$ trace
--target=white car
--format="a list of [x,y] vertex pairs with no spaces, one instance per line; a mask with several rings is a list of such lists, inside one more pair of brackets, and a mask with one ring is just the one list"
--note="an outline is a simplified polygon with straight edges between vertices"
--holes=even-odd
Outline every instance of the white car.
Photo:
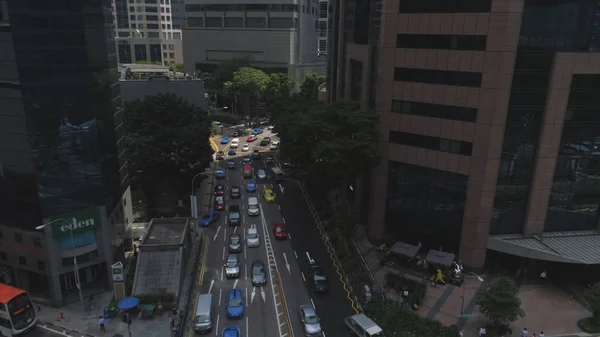
[[273,150],[277,150],[279,146],[280,142],[278,141],[273,141],[270,146],[270,149]]
[[239,144],[239,138],[234,138],[231,142],[230,148],[238,148]]
[[248,230],[247,228],[247,233],[246,237],[247,247],[251,248],[254,247],[259,247],[260,245],[260,237],[256,228],[256,225],[252,224],[250,228]]
[[242,147],[242,151],[249,151],[250,148],[248,144],[244,144]]

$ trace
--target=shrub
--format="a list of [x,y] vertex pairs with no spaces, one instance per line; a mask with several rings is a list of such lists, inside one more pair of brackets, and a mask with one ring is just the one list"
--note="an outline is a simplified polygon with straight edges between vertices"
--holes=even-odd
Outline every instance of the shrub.
[[160,302],[164,305],[170,303],[174,303],[175,301],[175,295],[171,293],[156,293],[152,294],[144,294],[136,296],[136,297],[140,299],[140,304],[156,304]]
[[400,274],[396,273],[388,272],[385,276],[387,286],[392,287],[398,286],[403,289],[406,289],[409,293],[409,302],[414,304],[421,305],[426,294],[427,289],[427,285],[415,280],[406,278]]

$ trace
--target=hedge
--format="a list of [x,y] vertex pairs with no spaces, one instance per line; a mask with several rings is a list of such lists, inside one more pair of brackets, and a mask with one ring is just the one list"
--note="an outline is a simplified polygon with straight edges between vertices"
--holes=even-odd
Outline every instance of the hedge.
[[147,294],[137,295],[136,297],[140,299],[140,304],[156,304],[159,302],[164,305],[167,304],[174,303],[176,299],[175,295],[171,293],[155,293],[151,294]]
[[418,305],[419,306],[422,304],[427,290],[427,284],[422,283],[412,279],[409,279],[397,273],[389,272],[385,274],[386,285],[389,287],[394,287],[398,286],[404,290],[405,288],[409,293],[409,303]]

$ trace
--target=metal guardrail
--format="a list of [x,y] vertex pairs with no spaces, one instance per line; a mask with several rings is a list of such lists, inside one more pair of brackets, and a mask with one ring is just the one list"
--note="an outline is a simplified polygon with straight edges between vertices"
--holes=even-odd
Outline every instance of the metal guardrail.
[[290,319],[288,310],[287,309],[287,305],[285,299],[284,292],[283,294],[283,289],[277,268],[277,267],[273,266],[272,270],[275,276],[278,290],[280,295],[282,307],[284,312],[284,317],[286,322],[286,326],[288,331],[288,335],[289,337],[293,337],[293,333],[291,327]]

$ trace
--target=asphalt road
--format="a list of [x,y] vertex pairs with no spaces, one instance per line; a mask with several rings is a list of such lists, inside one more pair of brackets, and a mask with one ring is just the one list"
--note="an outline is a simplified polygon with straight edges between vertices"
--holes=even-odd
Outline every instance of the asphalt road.
[[24,336],[28,337],[64,337],[65,335],[52,332],[42,327],[39,326],[29,332]]
[[[290,309],[292,335],[298,337],[303,335],[296,308],[301,304],[310,304],[310,300],[302,282],[299,268],[289,241],[275,242],[272,232],[273,223],[281,219],[278,204],[266,204],[263,199],[263,191],[265,186],[271,187],[273,181],[269,179],[262,181],[257,180],[257,193],[245,193],[245,181],[242,177],[241,166],[241,158],[234,158],[237,168],[226,170],[226,177],[216,182],[225,185],[226,206],[239,205],[242,212],[242,225],[238,227],[227,227],[227,212],[223,211],[218,222],[207,228],[202,230],[207,238],[207,257],[202,286],[199,293],[213,293],[216,312],[212,334],[219,337],[224,325],[238,325],[244,337],[283,337],[290,336],[285,319],[284,302]],[[228,239],[232,232],[240,233],[244,240],[247,229],[254,224],[260,235],[261,245],[256,248],[247,248],[244,241],[244,250],[238,254],[241,264],[240,269],[241,275],[239,279],[226,279],[223,266],[228,254]],[[235,287],[243,290],[246,300],[246,309],[244,319],[230,322],[226,316],[226,305],[227,291]],[[262,260],[269,270],[270,265],[279,270],[283,291],[282,295],[279,291],[274,272],[267,274],[267,284],[263,287],[254,287],[251,283],[251,265],[254,260]],[[247,214],[247,198],[254,195],[260,199],[261,215],[253,218]],[[238,186],[242,188],[242,199],[230,199],[230,186]],[[256,172],[259,167],[264,167],[262,160],[252,160]],[[224,168],[226,161],[220,161],[218,165]],[[290,273],[285,267],[290,264]],[[282,253],[286,252],[285,258]]]
[[[230,140],[228,144],[221,144],[222,136],[211,138],[214,147],[218,149],[217,151],[224,151],[227,159],[227,153],[231,144],[231,140],[234,138],[239,138],[239,146],[236,150],[237,154],[235,157],[250,155],[255,148],[263,152],[270,150],[270,145],[264,146],[260,146],[260,141],[265,137],[270,137],[274,140],[278,140],[280,139],[269,130],[265,128],[263,134],[258,135],[258,139],[252,142],[247,142],[248,136],[230,137]],[[242,148],[244,144],[249,144],[250,150],[246,152],[242,152]]]

